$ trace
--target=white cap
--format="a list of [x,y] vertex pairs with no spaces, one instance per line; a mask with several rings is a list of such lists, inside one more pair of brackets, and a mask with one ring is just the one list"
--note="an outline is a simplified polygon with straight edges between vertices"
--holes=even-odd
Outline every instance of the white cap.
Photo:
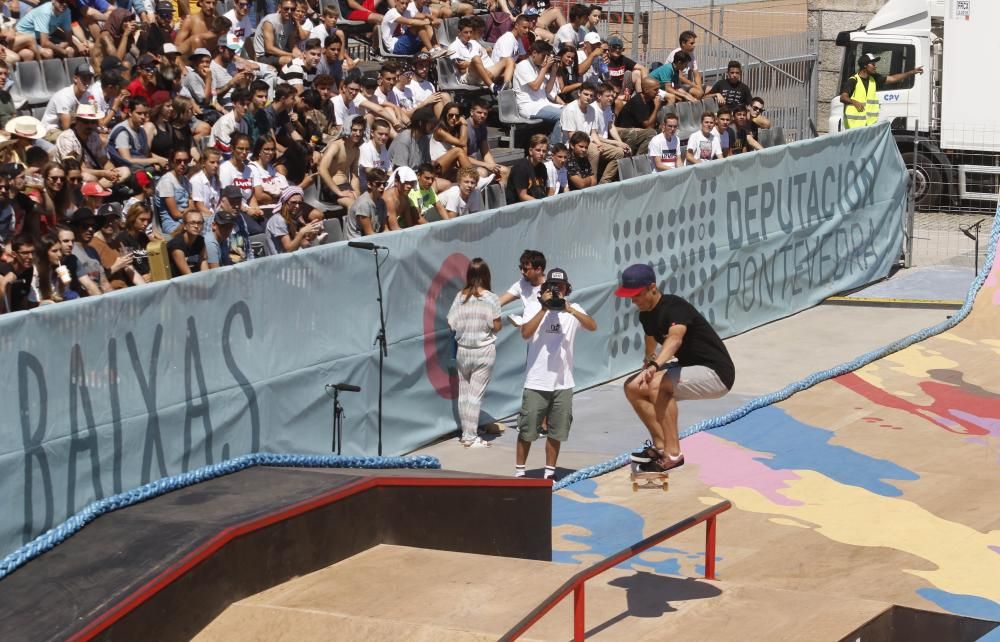
[[602,41],[601,36],[596,32],[588,32],[584,38],[584,43],[596,44],[600,44]]
[[392,185],[418,181],[417,176],[413,169],[407,166],[399,166],[393,173],[390,183]]
[[163,46],[163,51],[164,55],[175,54],[180,53],[176,46],[172,43],[164,43]]

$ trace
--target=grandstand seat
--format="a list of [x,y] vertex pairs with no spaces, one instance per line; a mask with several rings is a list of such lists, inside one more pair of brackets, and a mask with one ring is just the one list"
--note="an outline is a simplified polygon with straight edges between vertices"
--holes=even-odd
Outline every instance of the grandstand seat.
[[512,90],[501,90],[498,96],[498,105],[499,119],[502,124],[508,125],[510,130],[508,140],[510,149],[515,148],[515,135],[516,127],[520,125],[537,125],[543,123],[542,119],[526,118],[520,115],[518,111],[515,92]]
[[653,173],[653,171],[649,156],[645,155],[635,156],[631,157],[632,163],[633,163],[636,175],[641,176],[651,174]]
[[697,113],[696,115],[699,120],[702,113],[707,112],[718,113],[720,106],[719,102],[713,97],[702,99],[700,108],[696,108]]
[[494,183],[487,186],[485,193],[485,207],[488,209],[497,209],[506,206],[506,196],[504,188],[502,185]]
[[701,127],[698,119],[695,115],[694,105],[689,102],[681,102],[674,105],[674,109],[679,120],[677,134],[680,140],[685,140]]
[[251,250],[255,258],[262,258],[268,255],[266,241],[266,233],[262,233],[250,236],[250,240]]
[[47,104],[49,95],[46,89],[41,64],[37,61],[22,61],[15,66],[15,83],[19,93],[26,101],[28,105]]
[[37,119],[41,120],[41,119],[44,114],[46,109],[46,105],[42,105],[38,106],[30,108],[30,115]]
[[486,89],[481,85],[473,85],[462,83],[459,79],[456,68],[452,60],[445,58],[438,58],[436,62],[436,66],[438,77],[438,89],[442,91],[458,92],[459,91],[480,91]]
[[637,175],[636,168],[634,162],[634,157],[630,156],[626,156],[618,160],[619,177],[622,181],[633,178]]
[[758,129],[757,140],[764,148],[767,148],[773,146],[773,134],[772,130],[768,129]]
[[435,222],[443,220],[437,208],[432,206],[424,210],[423,214],[424,218],[428,223]]
[[42,72],[46,91],[49,96],[60,90],[65,88],[71,84],[71,78],[62,59],[49,59],[41,61]]
[[441,21],[435,32],[439,45],[443,47],[447,48],[449,44],[457,38],[459,17],[451,17]]
[[373,38],[375,45],[375,53],[383,58],[394,58],[398,60],[406,59],[408,60],[412,58],[412,55],[401,55],[392,53],[385,50],[384,42],[379,32],[374,35]]
[[341,220],[337,218],[324,219],[324,230],[328,236],[323,240],[322,244],[328,244],[344,240],[344,234]]
[[772,146],[782,145],[786,144],[786,142],[783,131],[783,127],[771,127],[772,135]]
[[336,202],[330,202],[322,200],[319,182],[314,180],[311,185],[305,190],[303,200],[312,207],[318,210],[324,214],[324,218],[328,218],[344,209]]
[[65,66],[67,73],[71,78],[74,73],[75,69],[81,64],[90,64],[89,58],[85,57],[76,57],[65,60]]

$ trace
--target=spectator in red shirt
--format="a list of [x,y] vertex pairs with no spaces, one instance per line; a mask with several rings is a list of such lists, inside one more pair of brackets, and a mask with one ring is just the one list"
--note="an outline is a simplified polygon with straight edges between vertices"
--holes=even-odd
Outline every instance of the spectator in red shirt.
[[156,61],[150,54],[143,54],[139,59],[136,65],[137,74],[134,80],[128,84],[126,89],[132,97],[140,96],[146,99],[148,105],[153,103],[153,93],[157,90],[156,81],[156,72],[157,66]]

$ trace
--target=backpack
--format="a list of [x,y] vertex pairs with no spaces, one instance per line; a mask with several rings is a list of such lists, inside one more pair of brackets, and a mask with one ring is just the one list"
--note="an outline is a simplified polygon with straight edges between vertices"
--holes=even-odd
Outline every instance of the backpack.
[[[133,171],[140,169],[144,169],[146,165],[139,165],[122,157],[114,145],[114,141],[120,132],[124,131],[128,138],[130,151],[137,149],[136,141],[131,131],[126,127],[124,123],[120,123],[111,130],[108,139],[108,159],[117,167],[126,167]],[[148,145],[146,139],[145,131],[140,130],[139,135],[140,136],[139,147],[143,149],[148,149]]]
[[513,22],[511,15],[503,11],[492,11],[486,19],[484,33],[484,40],[491,43],[495,43],[502,35],[512,30]]

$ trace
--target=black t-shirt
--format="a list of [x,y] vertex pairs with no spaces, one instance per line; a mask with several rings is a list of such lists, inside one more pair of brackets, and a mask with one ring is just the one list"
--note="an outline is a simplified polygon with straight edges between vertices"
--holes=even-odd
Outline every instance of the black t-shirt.
[[29,300],[31,289],[31,283],[34,272],[33,268],[30,266],[25,270],[19,273],[8,263],[0,262],[0,276],[6,276],[12,273],[16,274],[16,280],[9,285],[7,292],[8,300],[10,307],[10,311],[28,310],[37,307],[38,303]]
[[201,258],[201,254],[205,247],[204,239],[200,234],[189,246],[185,241],[185,235],[181,233],[171,239],[167,244],[168,255],[170,256],[170,261],[172,276],[180,276],[181,274],[177,269],[173,257],[173,251],[180,250],[184,253],[187,260],[187,264],[192,273],[200,271]]
[[[875,87],[883,87],[886,83],[886,77],[876,73],[868,77],[866,84],[866,88],[870,93],[871,89],[871,82],[875,81]],[[846,92],[849,97],[852,97],[856,87],[857,79],[853,76],[847,79],[842,87],[842,93]]]
[[618,128],[646,128],[644,122],[649,118],[652,108],[652,103],[647,103],[641,94],[634,94],[623,107],[615,123]]
[[749,126],[747,127],[730,127],[731,136],[730,140],[733,154],[745,153],[751,151],[747,140],[748,136],[751,132]]
[[624,77],[626,73],[630,73],[634,70],[636,63],[631,59],[625,56],[623,56],[616,61],[608,57],[608,75],[607,82],[619,90],[623,88]]
[[[575,176],[586,179],[594,175],[592,169],[588,156],[578,157],[571,153],[566,165],[567,173],[567,177],[571,177]],[[570,190],[580,189],[573,186],[573,182],[569,181]]]
[[681,367],[699,365],[711,368],[727,388],[731,389],[735,380],[735,369],[730,356],[723,342],[712,326],[692,305],[682,298],[675,295],[663,294],[656,307],[647,312],[640,312],[639,318],[645,334],[654,338],[661,345],[672,325],[685,325],[686,329],[680,348],[675,355]]
[[748,86],[740,81],[734,88],[727,79],[720,79],[711,89],[711,94],[721,94],[725,100],[726,105],[734,109],[738,106],[749,106],[752,100],[752,94]]
[[511,169],[507,186],[507,204],[521,202],[518,193],[521,189],[526,189],[528,194],[538,199],[548,196],[548,176],[544,162],[534,166],[528,158],[523,158],[514,163]]

